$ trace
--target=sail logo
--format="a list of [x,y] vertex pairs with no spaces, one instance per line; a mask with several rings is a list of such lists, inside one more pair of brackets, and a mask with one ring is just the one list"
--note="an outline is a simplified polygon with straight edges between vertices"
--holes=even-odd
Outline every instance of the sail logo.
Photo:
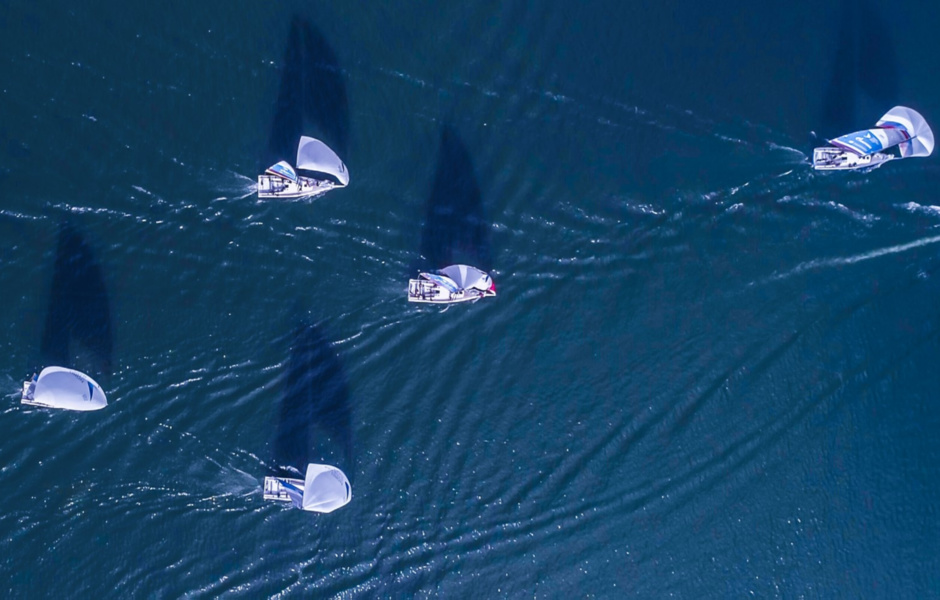
[[860,144],[864,144],[865,148],[869,151],[878,148],[881,146],[876,138],[870,130],[863,136],[856,136],[855,140]]

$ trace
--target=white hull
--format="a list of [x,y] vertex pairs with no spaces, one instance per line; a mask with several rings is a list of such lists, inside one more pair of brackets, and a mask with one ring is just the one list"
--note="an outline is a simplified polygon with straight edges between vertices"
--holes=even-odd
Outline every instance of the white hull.
[[32,392],[31,387],[35,382],[31,380],[23,382],[23,387],[21,401],[22,404],[33,406],[38,406],[48,408],[53,408],[53,407],[36,401],[32,399]]
[[307,177],[299,177],[296,183],[278,176],[267,174],[263,174],[258,176],[258,198],[295,199],[313,197],[327,192],[337,187],[342,187],[329,180],[319,180]]
[[303,479],[287,478],[279,478],[267,476],[264,480],[263,496],[264,500],[278,501],[283,502],[291,502],[291,498],[288,494],[286,489],[281,483],[282,480],[287,482],[297,487],[302,492],[304,488],[305,481]]
[[848,170],[871,169],[876,168],[897,157],[890,154],[878,153],[862,156],[834,147],[823,147],[814,149],[813,160],[813,167],[817,170]]
[[488,295],[480,290],[473,289],[463,290],[456,292],[452,292],[445,288],[431,281],[424,279],[409,279],[408,302],[439,304],[451,304],[470,301],[475,301]]

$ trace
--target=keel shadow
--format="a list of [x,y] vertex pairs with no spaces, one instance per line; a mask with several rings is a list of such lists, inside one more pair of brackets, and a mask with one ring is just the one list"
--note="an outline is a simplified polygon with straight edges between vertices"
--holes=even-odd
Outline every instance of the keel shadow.
[[336,55],[320,31],[305,18],[294,15],[291,20],[280,78],[279,89],[266,153],[262,169],[283,159],[293,164],[299,138],[303,135],[310,135],[323,141],[345,160],[348,152],[349,112],[345,82]]
[[112,368],[113,333],[109,299],[102,271],[93,251],[82,235],[70,224],[63,222],[59,230],[48,309],[40,343],[40,359],[43,366],[63,366],[83,371],[94,377],[110,377]]
[[290,350],[283,381],[283,393],[280,404],[277,431],[274,447],[274,461],[278,476],[303,477],[308,463],[328,464],[338,467],[350,477],[353,465],[352,414],[347,382],[341,362],[318,325],[302,320],[297,323],[289,338]]
[[828,139],[853,131],[873,126],[878,117],[899,103],[899,74],[896,50],[889,32],[890,21],[882,20],[869,0],[843,0],[838,12],[840,23],[836,49],[833,59],[832,71],[824,99],[821,132]]
[[411,271],[423,269],[429,270],[438,269],[454,264],[467,264],[489,272],[492,268],[489,225],[486,217],[479,185],[470,154],[459,135],[448,123],[443,127],[432,189],[427,202],[425,218],[422,229],[420,250],[421,260]]

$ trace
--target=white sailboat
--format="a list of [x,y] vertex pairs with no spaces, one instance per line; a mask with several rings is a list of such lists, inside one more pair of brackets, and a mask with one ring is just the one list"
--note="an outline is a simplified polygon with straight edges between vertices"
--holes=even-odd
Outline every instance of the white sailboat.
[[339,469],[330,465],[310,463],[304,479],[265,476],[263,498],[267,500],[289,502],[296,508],[311,512],[329,513],[349,503],[351,499],[351,486],[345,474]]
[[34,406],[82,411],[88,411],[102,409],[107,405],[107,398],[100,385],[84,373],[66,368],[53,366],[44,368],[39,374],[23,384],[22,403]]
[[453,265],[440,270],[436,273],[420,273],[419,278],[409,280],[408,301],[422,303],[447,304],[478,300],[485,297],[496,295],[495,283],[489,275],[483,271],[474,267],[465,265]]
[[302,136],[299,141],[296,162],[296,169],[316,173],[312,176],[300,176],[288,162],[281,161],[273,165],[258,177],[258,198],[294,199],[317,196],[333,189],[348,186],[349,174],[344,162],[323,142],[312,137]]
[[925,157],[932,153],[934,146],[934,139],[932,131],[924,119],[917,111],[903,106],[896,106],[886,113],[876,124],[874,128],[851,133],[830,140],[831,145],[814,149],[813,166],[815,170],[852,170],[863,169],[868,170],[879,167],[886,162],[900,158]]

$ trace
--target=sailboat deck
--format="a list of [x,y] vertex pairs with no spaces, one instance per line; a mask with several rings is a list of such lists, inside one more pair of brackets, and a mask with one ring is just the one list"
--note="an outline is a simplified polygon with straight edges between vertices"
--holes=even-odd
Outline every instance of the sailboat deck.
[[472,289],[455,292],[451,292],[447,289],[431,281],[424,279],[409,279],[408,302],[445,304],[477,300],[485,296],[482,292]]
[[266,500],[288,502],[292,501],[286,489],[281,483],[281,479],[288,482],[302,490],[304,487],[304,480],[300,479],[284,478],[268,477],[264,478],[263,497]]
[[850,170],[874,168],[894,158],[892,155],[884,153],[876,153],[860,156],[854,153],[845,151],[839,148],[831,147],[823,147],[814,149],[813,166],[815,170]]
[[336,185],[332,181],[322,180],[306,177],[299,177],[297,183],[278,176],[265,173],[258,176],[258,198],[273,198],[290,199],[312,197],[332,190]]

